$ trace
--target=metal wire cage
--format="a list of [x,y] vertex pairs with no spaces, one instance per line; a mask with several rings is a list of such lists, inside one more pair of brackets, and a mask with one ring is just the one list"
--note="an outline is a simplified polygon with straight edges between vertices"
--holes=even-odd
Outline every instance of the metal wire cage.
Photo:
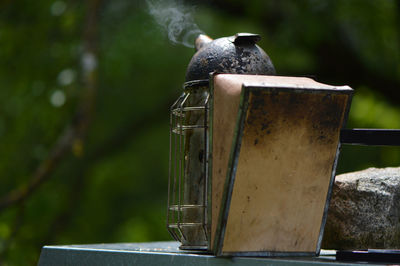
[[209,93],[208,80],[198,80],[184,83],[184,92],[171,107],[170,114],[170,145],[169,168],[168,197],[167,224],[167,229],[174,239],[181,242],[181,249],[207,249],[209,235],[209,231],[207,221],[207,196],[208,180],[207,176],[208,158],[208,111]]

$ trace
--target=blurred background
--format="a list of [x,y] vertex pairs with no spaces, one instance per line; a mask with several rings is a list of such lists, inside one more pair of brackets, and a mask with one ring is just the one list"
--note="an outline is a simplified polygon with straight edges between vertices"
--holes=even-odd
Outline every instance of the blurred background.
[[[24,265],[37,264],[42,245],[91,243],[132,242],[172,240],[165,227],[167,195],[169,130],[169,107],[181,93],[187,65],[195,50],[177,43],[182,42],[190,43],[194,40],[170,40],[164,26],[168,21],[155,18],[158,4],[162,2],[178,9],[202,31],[214,38],[233,35],[238,32],[259,33],[263,38],[259,44],[270,56],[279,75],[307,76],[331,85],[350,85],[355,91],[347,127],[400,128],[400,2],[392,0],[301,0],[297,1],[281,0],[232,0],[184,1],[151,1],[152,12],[145,0],[95,0],[79,1],[53,0],[21,1],[1,0],[0,5],[0,260],[5,265]],[[344,146],[338,163],[338,174],[372,167],[400,166],[400,148]]]

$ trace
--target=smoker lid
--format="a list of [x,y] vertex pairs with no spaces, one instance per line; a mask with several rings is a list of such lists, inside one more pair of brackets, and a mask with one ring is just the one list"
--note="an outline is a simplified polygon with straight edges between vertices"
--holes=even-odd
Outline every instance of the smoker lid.
[[255,44],[262,38],[258,34],[246,33],[237,33],[236,35],[213,40],[207,36],[201,34],[196,40],[196,48],[198,50],[192,58],[188,66],[186,74],[186,81],[208,79],[211,72],[238,74],[275,75],[275,69],[269,57],[262,48]]

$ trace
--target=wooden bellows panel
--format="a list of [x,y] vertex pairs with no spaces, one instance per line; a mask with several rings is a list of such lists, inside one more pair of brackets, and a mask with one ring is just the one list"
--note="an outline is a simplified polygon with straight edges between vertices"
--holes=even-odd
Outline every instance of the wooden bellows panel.
[[339,134],[345,120],[352,90],[348,86],[340,87],[328,86],[306,78],[221,74],[213,77],[211,130],[212,136],[211,159],[211,248],[219,255],[267,255],[314,254],[318,253],[327,209],[327,199],[333,180],[339,144]]

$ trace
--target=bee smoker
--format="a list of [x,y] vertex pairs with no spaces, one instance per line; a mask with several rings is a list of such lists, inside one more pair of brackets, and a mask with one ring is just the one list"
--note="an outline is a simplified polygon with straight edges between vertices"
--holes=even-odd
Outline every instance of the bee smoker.
[[195,44],[197,51],[188,65],[186,75],[186,81],[183,85],[184,92],[171,107],[170,114],[170,154],[167,220],[167,229],[174,239],[181,242],[181,249],[207,250],[210,236],[209,211],[210,206],[208,166],[210,156],[209,151],[208,111],[209,107],[209,73],[251,74],[260,75],[275,75],[275,69],[269,57],[256,43],[261,39],[260,35],[248,33],[239,33],[235,35],[213,40],[204,34],[197,37]]

